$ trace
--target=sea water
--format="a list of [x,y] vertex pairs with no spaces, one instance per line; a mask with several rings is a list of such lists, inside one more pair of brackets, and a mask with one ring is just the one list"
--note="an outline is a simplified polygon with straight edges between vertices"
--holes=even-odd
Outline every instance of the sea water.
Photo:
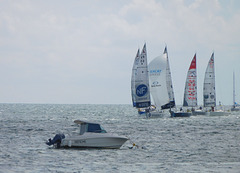
[[[222,172],[240,172],[240,113],[232,113],[227,116],[209,117],[211,116],[193,116],[189,118],[172,118],[168,115],[161,118],[149,119],[136,113],[136,110],[129,105],[65,105],[43,104],[0,104],[0,172],[6,173],[11,172],[63,172],[135,172]],[[98,122],[109,132],[121,135],[126,136],[130,139],[119,149],[87,149],[83,150],[79,149],[55,149],[44,144],[49,138],[53,138],[56,133],[68,133],[75,128],[73,121],[77,119],[89,121]],[[139,148],[131,149],[133,141]]]

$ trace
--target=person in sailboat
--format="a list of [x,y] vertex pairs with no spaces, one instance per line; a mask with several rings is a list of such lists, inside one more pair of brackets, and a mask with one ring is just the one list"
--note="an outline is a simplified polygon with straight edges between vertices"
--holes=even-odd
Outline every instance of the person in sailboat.
[[214,106],[211,106],[211,111],[214,112]]

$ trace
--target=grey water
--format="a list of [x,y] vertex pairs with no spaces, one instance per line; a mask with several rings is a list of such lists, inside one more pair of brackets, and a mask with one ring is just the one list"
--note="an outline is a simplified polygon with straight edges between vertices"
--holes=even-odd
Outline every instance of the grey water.
[[[193,116],[189,118],[170,118],[170,116],[152,119],[148,119],[137,114],[135,109],[128,105],[65,105],[43,104],[0,104],[0,171],[5,173],[12,172],[79,172],[168,172],[231,172],[235,173],[240,172],[240,113],[232,113],[227,116],[212,117],[208,116]],[[77,119],[98,122],[109,132],[127,136],[130,140],[125,143],[120,149],[102,149],[104,150],[90,149],[83,150],[77,149],[55,149],[46,145],[46,140],[53,137],[57,133],[61,132],[65,133],[75,127],[73,121]],[[132,142],[138,144],[139,148],[131,149]]]

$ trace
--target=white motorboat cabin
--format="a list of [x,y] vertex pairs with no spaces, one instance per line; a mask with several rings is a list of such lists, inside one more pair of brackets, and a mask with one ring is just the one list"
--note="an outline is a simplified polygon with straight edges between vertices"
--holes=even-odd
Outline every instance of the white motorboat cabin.
[[82,135],[86,132],[95,133],[107,133],[107,131],[102,128],[100,124],[96,123],[92,123],[84,121],[78,120],[76,120],[73,122],[79,125],[80,125],[80,135]]

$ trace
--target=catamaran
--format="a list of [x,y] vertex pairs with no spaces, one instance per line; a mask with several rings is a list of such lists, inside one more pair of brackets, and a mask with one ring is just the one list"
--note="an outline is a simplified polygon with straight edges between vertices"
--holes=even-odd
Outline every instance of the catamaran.
[[215,116],[227,115],[228,113],[222,110],[215,110],[216,104],[216,99],[215,82],[215,76],[214,59],[214,53],[212,53],[210,60],[209,60],[207,68],[206,68],[204,81],[203,94],[204,107],[211,107],[211,108],[208,113],[208,115]]

